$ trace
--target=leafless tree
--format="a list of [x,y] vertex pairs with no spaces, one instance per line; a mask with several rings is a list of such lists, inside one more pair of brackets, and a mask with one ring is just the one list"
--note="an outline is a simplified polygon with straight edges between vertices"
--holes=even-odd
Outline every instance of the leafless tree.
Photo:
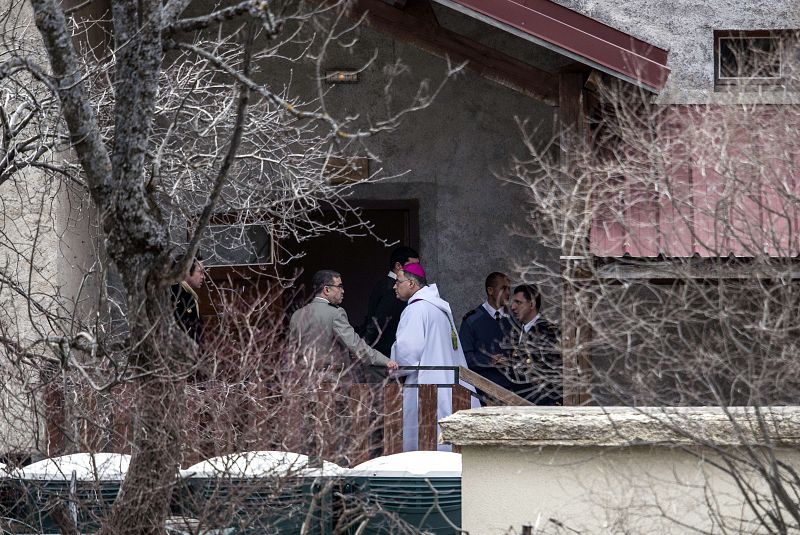
[[[773,406],[796,404],[799,397],[797,352],[800,335],[795,315],[798,308],[798,256],[800,149],[796,135],[800,114],[792,76],[772,87],[744,86],[718,96],[715,105],[665,105],[646,92],[594,75],[587,86],[588,129],[565,131],[549,145],[538,144],[530,124],[521,123],[529,151],[501,177],[524,188],[529,198],[529,235],[561,254],[561,263],[535,262],[519,267],[527,280],[550,287],[549,295],[561,296],[565,394],[571,402],[638,407],[695,444],[719,460],[713,462],[736,482],[745,513],[735,519],[717,511],[714,532],[733,533],[743,525],[759,533],[790,533],[798,530],[800,486],[795,468],[787,464],[781,452],[788,439]],[[699,426],[670,412],[670,406],[719,406],[728,413],[741,448],[723,448]],[[783,101],[781,105],[762,105],[766,99]],[[716,504],[712,496],[705,506],[714,511]],[[731,409],[744,404],[749,410]]]
[[[199,247],[243,249],[257,261],[286,262],[280,251],[266,256],[255,249],[259,239],[273,245],[288,237],[299,240],[325,230],[343,231],[349,187],[336,180],[361,156],[380,162],[364,140],[394,129],[411,113],[426,108],[456,67],[446,69],[438,83],[421,82],[415,94],[396,94],[393,79],[407,74],[399,63],[386,68],[385,106],[379,110],[344,109],[328,102],[329,87],[322,83],[330,54],[344,54],[356,44],[360,20],[350,17],[348,1],[250,0],[220,5],[183,0],[62,3],[56,0],[6,1],[2,6],[0,83],[2,142],[0,149],[0,197],[4,204],[0,290],[4,306],[0,321],[5,399],[15,399],[6,419],[33,442],[46,443],[44,425],[38,420],[53,388],[66,392],[67,417],[63,424],[75,449],[86,429],[104,421],[81,411],[84,388],[98,395],[100,409],[127,400],[132,460],[123,491],[100,529],[102,533],[163,533],[177,468],[184,459],[187,384],[209,354],[201,352],[175,324],[168,288],[182,279]],[[332,207],[342,218],[324,226],[313,216],[322,206]],[[280,329],[271,330],[266,344],[248,345],[280,354]],[[244,346],[235,346],[243,358],[259,358]],[[280,445],[279,425],[268,428]],[[256,370],[251,361],[239,369]],[[248,233],[258,226],[258,240]]]

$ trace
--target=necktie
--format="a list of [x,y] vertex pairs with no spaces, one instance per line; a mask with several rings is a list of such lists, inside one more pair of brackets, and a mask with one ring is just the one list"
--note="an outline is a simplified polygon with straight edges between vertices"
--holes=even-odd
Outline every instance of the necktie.
[[499,322],[501,316],[499,311],[495,311],[495,320]]

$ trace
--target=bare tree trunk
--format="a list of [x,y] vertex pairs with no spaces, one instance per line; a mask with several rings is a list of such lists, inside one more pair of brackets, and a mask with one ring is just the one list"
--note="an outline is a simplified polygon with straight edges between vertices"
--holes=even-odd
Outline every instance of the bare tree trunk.
[[[17,119],[0,110],[4,137],[32,123],[39,129],[28,141],[34,162],[58,188],[64,175],[90,199],[98,225],[91,275],[98,277],[97,308],[88,319],[61,308],[57,276],[47,281],[52,291],[36,294],[18,284],[14,288],[25,301],[33,324],[34,310],[49,322],[27,346],[6,335],[5,316],[0,318],[0,346],[13,354],[15,366],[48,364],[92,395],[109,395],[110,405],[124,408],[120,436],[133,454],[122,491],[101,527],[102,534],[161,534],[186,441],[183,416],[187,408],[185,385],[198,348],[176,324],[170,287],[183,279],[197,251],[203,246],[221,261],[233,235],[248,264],[288,261],[263,252],[284,238],[300,239],[326,231],[371,230],[346,201],[352,186],[329,180],[333,161],[348,163],[371,152],[360,140],[396,128],[409,113],[426,108],[458,68],[447,64],[439,84],[420,83],[414,92],[404,83],[400,99],[387,79],[386,112],[362,114],[329,109],[324,99],[331,89],[315,84],[298,92],[282,77],[307,64],[299,79],[322,81],[327,49],[356,31],[346,2],[239,2],[223,8],[189,0],[109,0],[110,12],[75,1],[68,10],[60,0],[30,0],[38,33],[30,50],[17,52],[16,40],[0,40],[13,60],[0,62],[0,83],[17,74],[10,84],[23,99]],[[283,363],[282,307],[273,303],[272,331],[255,353],[251,347],[225,347],[208,359],[231,358],[226,350],[243,353],[257,363],[268,353]],[[271,379],[288,406],[307,399],[320,386],[302,373],[286,378],[280,369]],[[268,405],[272,399],[257,399],[258,410],[269,413],[272,437],[257,437],[265,443],[306,447],[309,438],[280,428],[286,415]],[[63,428],[80,421],[81,435],[74,440],[83,447],[108,429],[109,417],[86,420],[98,407],[76,397],[76,417]],[[314,215],[323,204],[338,209],[337,221],[321,223]],[[13,168],[0,163],[0,183],[14,178]],[[12,1],[3,16],[14,17],[27,8]],[[115,389],[132,393],[132,400],[112,399]],[[13,250],[18,245],[0,235],[0,246]],[[99,28],[109,31],[102,36],[85,37]],[[6,268],[0,266],[0,285],[6,284]],[[247,367],[248,374],[258,378],[264,371]],[[42,220],[62,218],[55,213],[42,213]],[[38,260],[34,250],[26,260],[32,267]],[[403,69],[393,69],[387,77],[403,76]],[[321,419],[314,423],[327,430],[330,423]],[[41,67],[43,47],[49,68]],[[215,449],[226,450],[230,444],[214,444]],[[131,420],[133,429],[129,436],[125,422]],[[100,13],[108,20],[89,20]],[[355,226],[345,218],[355,213]]]
[[102,525],[101,535],[124,534],[164,534],[164,519],[168,516],[171,497],[177,478],[177,472],[180,466],[183,424],[182,417],[185,398],[181,382],[166,378],[145,378],[135,383],[136,391],[133,403],[135,412],[134,425],[133,454],[122,492],[116,501],[108,521]]

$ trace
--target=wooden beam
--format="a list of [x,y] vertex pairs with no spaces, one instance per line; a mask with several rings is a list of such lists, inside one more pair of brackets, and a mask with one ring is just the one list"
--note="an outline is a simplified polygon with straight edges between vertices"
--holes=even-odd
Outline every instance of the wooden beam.
[[438,25],[428,0],[411,0],[404,11],[390,6],[380,0],[358,0],[353,9],[353,14],[359,16],[366,13],[366,19],[369,26],[396,39],[409,43],[438,57],[446,57],[455,63],[467,62],[466,68],[482,76],[514,90],[554,106],[558,103],[558,78],[553,74],[527,64],[497,50],[481,44]]
[[523,38],[551,49],[563,55],[577,60],[584,64],[650,90],[658,92],[665,84],[670,71],[667,65],[667,51],[611,27],[550,0],[436,0],[445,4],[453,4],[455,8],[464,10],[477,18],[488,19],[500,27]]
[[306,429],[314,430],[313,434],[317,435],[309,440],[308,446],[318,460],[335,458],[339,453],[336,449],[338,445],[338,441],[332,438],[331,432],[338,433],[344,420],[343,415],[337,405],[339,394],[337,390],[339,385],[335,382],[322,382],[313,394],[315,404],[305,410],[313,410],[313,413],[303,415],[307,425]]
[[402,388],[400,384],[396,382],[388,382],[384,388],[384,427],[383,431],[384,451],[384,455],[389,455],[402,452],[403,410],[403,399]]
[[437,442],[438,414],[438,389],[437,385],[429,384],[420,384],[418,388],[418,449],[421,451],[436,451],[438,446]]
[[597,265],[594,270],[597,278],[608,282],[637,280],[644,281],[653,281],[726,280],[751,280],[755,279],[796,280],[800,279],[800,264],[794,259],[776,259],[774,266],[762,261],[747,259],[736,259],[732,261],[726,258],[680,258],[668,260],[646,259],[629,259],[607,260]]
[[559,126],[562,138],[562,150],[566,149],[566,145],[570,143],[572,134],[577,137],[586,136],[586,124],[585,103],[583,94],[584,74],[580,72],[561,72],[558,76],[559,91],[558,96],[558,110]]
[[[452,413],[454,414],[461,410],[467,410],[471,408],[471,392],[466,388],[456,383],[452,388]],[[453,445],[453,452],[457,453],[461,453],[461,446]]]
[[[248,409],[249,428],[246,433],[247,437],[247,451],[260,450],[269,450],[271,445],[269,439],[272,430],[269,424],[269,410],[272,398],[267,384],[261,380],[245,384],[250,402]],[[119,395],[114,397],[119,399]]]
[[495,405],[522,406],[533,406],[533,403],[505,389],[468,368],[459,367],[459,378],[465,382],[484,392],[485,395],[496,401]]
[[[580,200],[588,193],[589,184],[584,182],[581,186],[583,192],[577,196],[579,206],[567,205],[561,207],[566,219],[564,248],[562,252],[562,319],[563,405],[583,405],[590,401],[588,386],[590,365],[587,343],[591,337],[591,325],[582,314],[591,309],[590,294],[583,280],[587,280],[586,259],[581,257],[588,249],[589,236],[583,233],[584,207]],[[562,168],[569,170],[571,165],[569,160],[574,151],[586,150],[588,128],[584,87],[584,75],[579,72],[561,72],[559,76],[559,102],[558,115]],[[573,189],[573,179],[568,171],[562,178],[566,188]]]
[[64,392],[58,381],[46,382],[43,393],[43,399],[45,419],[45,431],[47,439],[46,446],[46,453],[53,457],[63,454],[70,447],[67,429],[68,423],[65,412],[65,397]]
[[457,384],[452,386],[452,412],[455,413],[461,410],[467,410],[471,408],[471,392],[466,388]]

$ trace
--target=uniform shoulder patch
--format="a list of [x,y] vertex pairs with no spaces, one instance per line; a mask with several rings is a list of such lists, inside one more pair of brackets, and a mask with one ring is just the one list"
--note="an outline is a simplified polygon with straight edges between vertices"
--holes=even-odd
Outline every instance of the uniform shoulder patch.
[[462,322],[465,321],[474,314],[476,313],[479,307],[477,308],[472,309],[465,314],[462,318]]

